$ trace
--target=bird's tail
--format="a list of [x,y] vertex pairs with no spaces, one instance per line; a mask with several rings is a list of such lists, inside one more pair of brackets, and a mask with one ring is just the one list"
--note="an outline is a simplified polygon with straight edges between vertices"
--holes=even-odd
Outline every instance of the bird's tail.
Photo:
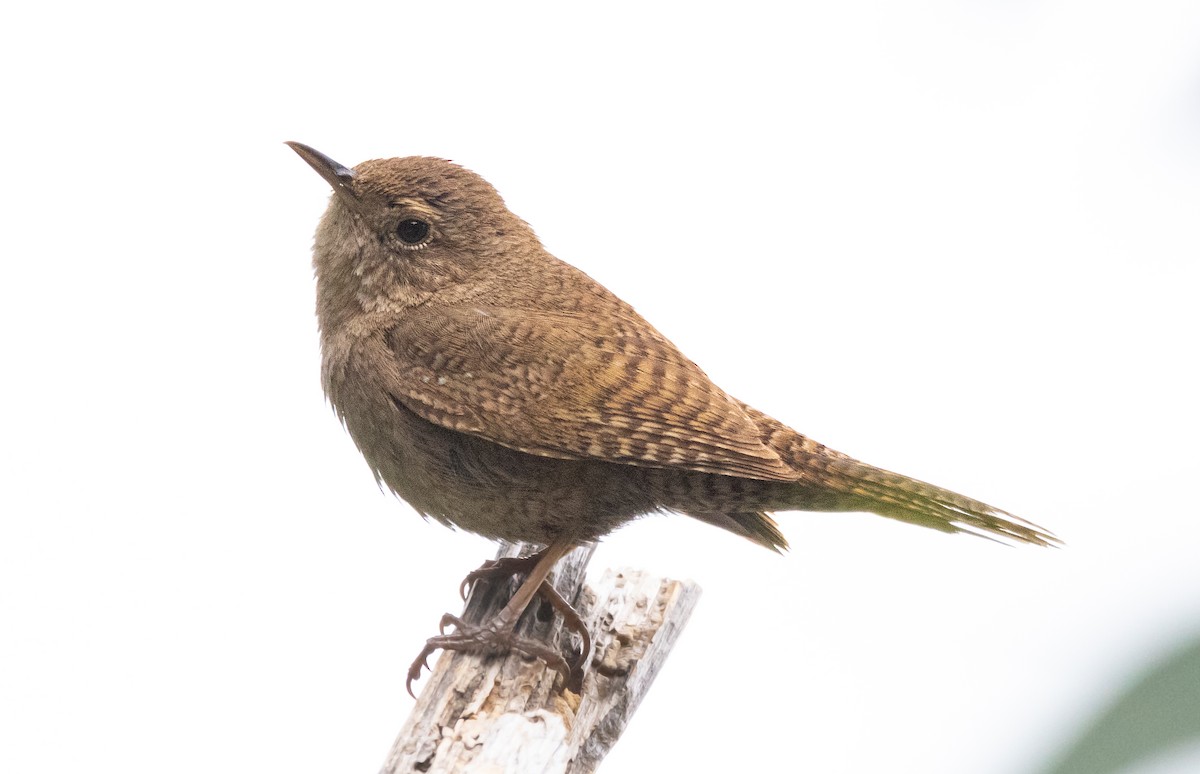
[[930,484],[868,465],[847,456],[823,460],[821,477],[825,486],[841,494],[841,509],[867,511],[902,521],[946,532],[964,532],[1003,542],[1019,542],[1045,546],[1058,545],[1061,541],[1048,530],[995,507]]

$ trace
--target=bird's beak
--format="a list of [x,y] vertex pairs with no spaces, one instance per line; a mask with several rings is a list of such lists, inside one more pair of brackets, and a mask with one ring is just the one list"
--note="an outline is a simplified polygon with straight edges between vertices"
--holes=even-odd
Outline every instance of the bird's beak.
[[329,183],[337,194],[344,197],[348,204],[355,204],[361,199],[354,186],[355,172],[315,149],[299,142],[287,141],[286,144],[306,162],[323,178]]

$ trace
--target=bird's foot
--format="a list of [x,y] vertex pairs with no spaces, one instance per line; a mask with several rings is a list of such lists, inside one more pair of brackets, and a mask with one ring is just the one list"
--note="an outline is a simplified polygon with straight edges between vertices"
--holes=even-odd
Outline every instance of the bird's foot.
[[477,581],[482,580],[495,580],[504,579],[517,575],[528,575],[542,556],[542,552],[536,552],[527,556],[521,557],[507,557],[486,561],[476,569],[467,574],[460,585],[460,594],[464,602]]
[[[571,678],[568,682],[568,687],[582,685],[582,672],[587,659],[591,657],[592,639],[585,623],[577,612],[549,582],[545,581],[538,587],[538,592],[563,618],[566,629],[580,636],[582,648],[571,664]],[[543,552],[539,551],[524,557],[507,557],[487,561],[467,575],[460,586],[460,593],[465,602],[476,581],[504,579],[516,575],[528,575],[541,558]]]
[[[574,665],[570,665],[558,652],[546,644],[516,635],[512,630],[501,630],[489,625],[471,625],[450,614],[442,616],[439,626],[440,635],[430,638],[409,669],[406,682],[406,688],[411,696],[416,697],[411,688],[412,683],[420,678],[423,669],[428,669],[427,659],[437,649],[465,651],[483,655],[497,655],[515,653],[527,658],[540,660],[563,676],[567,688],[578,693],[582,683],[581,659],[577,659]],[[456,630],[448,635],[445,629],[452,625]]]

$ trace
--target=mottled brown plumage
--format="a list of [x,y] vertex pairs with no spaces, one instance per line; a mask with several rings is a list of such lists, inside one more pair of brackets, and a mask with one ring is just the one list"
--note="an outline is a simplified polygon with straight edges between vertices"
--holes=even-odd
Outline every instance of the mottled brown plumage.
[[496,191],[481,177],[445,160],[417,157],[367,161],[350,171],[304,145],[289,144],[336,189],[317,233],[314,251],[325,393],[379,480],[427,517],[490,537],[565,547],[593,539],[648,511],[673,511],[693,516],[774,549],[787,546],[769,512],[792,510],[867,511],[947,532],[961,531],[1040,545],[1055,542],[1049,532],[984,503],[852,459],[807,438],[725,393],[633,309],[588,276],[547,253],[529,226],[509,211]]

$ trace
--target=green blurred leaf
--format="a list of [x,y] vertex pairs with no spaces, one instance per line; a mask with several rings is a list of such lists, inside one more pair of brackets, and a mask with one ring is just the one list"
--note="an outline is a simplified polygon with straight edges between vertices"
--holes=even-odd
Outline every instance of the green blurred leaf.
[[1063,752],[1057,761],[1044,770],[1045,774],[1107,774],[1123,771],[1132,764],[1161,754],[1187,741],[1200,738],[1200,637],[1186,645],[1142,675]]

